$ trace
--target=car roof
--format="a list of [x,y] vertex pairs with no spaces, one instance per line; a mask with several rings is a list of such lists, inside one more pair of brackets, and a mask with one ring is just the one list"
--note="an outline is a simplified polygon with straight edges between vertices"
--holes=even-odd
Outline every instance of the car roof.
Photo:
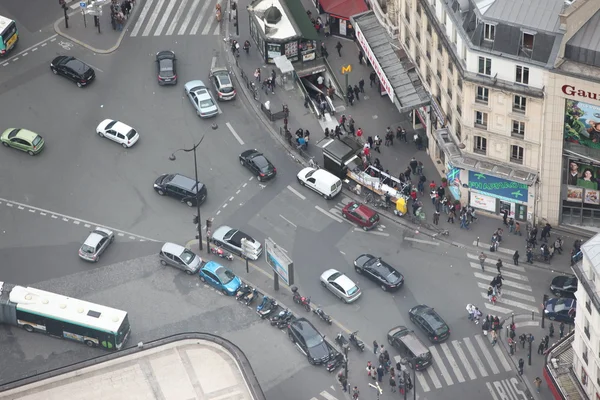
[[312,177],[330,184],[332,184],[340,180],[341,179],[331,173],[323,169],[318,169],[313,173]]
[[416,314],[420,315],[422,318],[434,328],[442,326],[447,325],[440,315],[432,308],[428,306],[424,305],[420,305],[415,307],[417,310]]
[[311,329],[314,331],[310,333],[314,333],[317,334],[321,336],[322,336],[320,333],[314,326],[310,321],[305,318],[297,318],[290,324],[293,325],[299,325],[303,328],[298,331],[302,333],[307,333],[306,329]]
[[173,59],[175,58],[175,54],[173,51],[167,50],[163,50],[165,51],[159,51],[156,55],[157,60],[169,59]]
[[176,255],[179,255],[183,253],[186,248],[180,245],[174,243],[168,242],[166,242],[162,247],[161,251]]
[[248,149],[241,153],[241,156],[246,158],[251,156],[254,155],[263,154],[261,153],[255,149]]
[[72,57],[68,56],[60,55],[62,56],[58,56],[53,59],[52,63],[56,65],[61,65],[69,61]]
[[401,337],[403,342],[409,347],[411,351],[415,352],[419,355],[429,352],[429,349],[423,343],[419,338],[414,331],[409,329],[405,326],[398,326],[392,329],[387,333],[391,336],[397,338]]
[[356,284],[349,278],[341,272],[335,269],[327,269],[322,275],[326,278],[324,279],[328,279],[334,274],[342,274],[333,281],[340,285],[343,289],[350,289],[356,286]]
[[190,81],[185,84],[185,88],[189,91],[197,87],[202,87],[206,88],[206,86],[203,81],[199,80],[192,80],[194,81]]
[[[173,174],[173,179],[168,183],[187,190],[192,190],[194,189],[196,185],[196,181],[195,180],[183,175],[176,173],[177,174]],[[203,184],[198,184],[199,188],[201,188]]]
[[113,129],[118,132],[123,134],[127,134],[133,128],[117,120],[115,124],[113,125],[111,129]]
[[208,261],[202,268],[202,270],[205,270],[214,273],[220,268],[224,268],[222,265],[217,263],[213,261]]
[[357,208],[353,211],[357,212],[368,219],[376,215],[378,213],[369,207],[363,204],[359,204]]
[[27,140],[27,141],[31,142],[39,135],[35,133],[26,129],[19,129],[19,130],[15,136],[15,137]]
[[96,230],[92,231],[86,239],[84,243],[84,244],[89,246],[91,247],[95,247],[105,236],[97,232],[100,232]]
[[224,67],[215,67],[210,70],[210,73],[214,75],[223,74],[229,74],[229,71]]

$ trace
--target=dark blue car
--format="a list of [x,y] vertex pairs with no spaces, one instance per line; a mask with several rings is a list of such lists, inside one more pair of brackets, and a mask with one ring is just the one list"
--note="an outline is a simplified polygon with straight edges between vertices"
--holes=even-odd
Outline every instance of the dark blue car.
[[553,298],[548,300],[544,311],[547,319],[570,324],[573,324],[575,316],[576,310],[576,300],[569,298]]

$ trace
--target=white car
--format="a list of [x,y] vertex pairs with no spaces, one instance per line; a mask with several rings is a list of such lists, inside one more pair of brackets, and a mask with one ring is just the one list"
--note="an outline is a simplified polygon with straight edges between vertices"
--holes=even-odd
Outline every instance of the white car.
[[334,269],[330,269],[321,274],[320,279],[322,286],[329,290],[339,298],[346,303],[350,303],[355,301],[360,297],[362,293],[359,288],[352,280],[342,273]]
[[301,170],[297,175],[297,179],[300,185],[305,186],[320,194],[327,200],[331,199],[341,192],[342,188],[342,182],[340,178],[323,169],[317,169],[308,167]]
[[104,119],[98,126],[96,130],[98,135],[101,137],[107,138],[122,145],[124,148],[128,148],[134,145],[139,139],[139,135],[137,131],[131,127],[119,121],[108,119]]

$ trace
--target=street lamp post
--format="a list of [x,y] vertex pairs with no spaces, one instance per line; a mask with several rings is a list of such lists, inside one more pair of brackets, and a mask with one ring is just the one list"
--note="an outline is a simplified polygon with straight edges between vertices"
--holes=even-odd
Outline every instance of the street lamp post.
[[[203,250],[202,233],[202,228],[200,210],[200,204],[198,200],[199,191],[198,184],[199,183],[198,178],[197,158],[196,151],[199,146],[202,142],[204,138],[204,135],[191,149],[179,149],[173,152],[169,158],[172,161],[176,160],[175,152],[176,153],[180,151],[186,152],[193,152],[194,160],[194,169],[196,185],[196,205],[198,222],[197,225],[197,229],[199,244],[199,250],[201,251]],[[207,242],[209,239],[207,235]]]

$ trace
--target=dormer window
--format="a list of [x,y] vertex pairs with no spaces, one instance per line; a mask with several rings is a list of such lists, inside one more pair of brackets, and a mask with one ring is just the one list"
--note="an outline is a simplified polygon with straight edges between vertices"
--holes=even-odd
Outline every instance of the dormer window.
[[484,40],[490,41],[494,41],[495,37],[495,25],[494,25],[486,23],[484,25]]
[[532,33],[523,32],[522,35],[522,46],[523,50],[529,50],[529,51],[533,50],[534,40],[534,34]]

